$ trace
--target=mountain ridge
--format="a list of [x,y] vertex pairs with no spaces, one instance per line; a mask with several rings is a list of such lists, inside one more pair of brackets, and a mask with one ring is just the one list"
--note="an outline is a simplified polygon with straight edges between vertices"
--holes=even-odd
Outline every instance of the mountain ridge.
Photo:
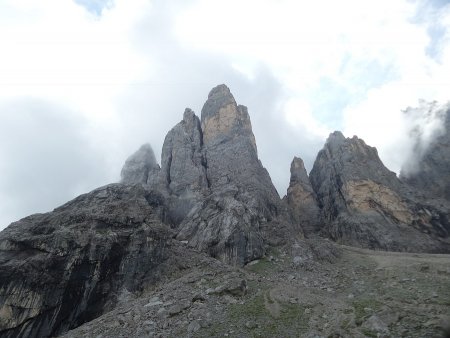
[[[108,185],[78,197],[49,213],[32,215],[12,224],[0,233],[0,335],[6,337],[27,337],[59,335],[112,310],[131,294],[140,295],[172,276],[203,264],[213,271],[217,268],[228,270],[222,289],[212,292],[242,297],[247,289],[246,277],[237,267],[249,266],[280,250],[293,257],[294,267],[318,269],[322,261],[333,263],[340,255],[340,250],[323,236],[339,243],[358,247],[396,251],[450,253],[450,202],[440,195],[439,199],[427,198],[422,185],[399,178],[383,165],[376,150],[357,137],[347,138],[340,132],[331,133],[308,175],[300,158],[294,157],[291,166],[291,177],[286,196],[281,199],[259,158],[248,109],[237,103],[226,85],[218,85],[211,90],[198,118],[189,107],[184,111],[182,120],[167,133],[161,152],[161,165],[157,164],[152,147],[146,143],[127,159],[121,173],[121,182]],[[447,132],[430,149],[434,164],[442,153],[450,155],[446,141],[450,131],[447,127]],[[437,182],[448,182],[444,164],[433,166],[431,178]],[[424,169],[416,174],[423,179],[430,170]]]

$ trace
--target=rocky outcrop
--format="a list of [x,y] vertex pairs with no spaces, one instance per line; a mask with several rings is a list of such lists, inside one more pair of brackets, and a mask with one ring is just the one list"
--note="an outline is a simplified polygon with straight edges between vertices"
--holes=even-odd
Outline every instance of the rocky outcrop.
[[[289,221],[289,216],[282,203],[266,169],[262,165],[258,157],[256,144],[247,107],[237,104],[228,87],[224,85],[219,85],[211,90],[203,107],[200,120],[189,107],[185,110],[182,121],[169,131],[164,142],[161,159],[161,169],[158,173],[158,179],[147,180],[147,186],[160,191],[165,197],[166,202],[167,220],[178,233],[177,239],[187,241],[191,247],[201,250],[227,263],[242,265],[264,255],[267,244],[279,244],[304,235],[301,228],[293,229]],[[132,179],[131,183],[141,183],[146,180]],[[129,159],[125,165],[124,170],[129,166]]]
[[334,132],[328,139],[324,147],[319,153],[310,174],[311,183],[317,195],[318,200],[324,225],[322,232],[333,239],[351,245],[400,251],[450,252],[449,238],[450,232],[449,214],[447,210],[419,202],[413,193],[390,171],[385,167],[379,158],[376,149],[365,144],[363,140],[356,137],[346,138],[339,132]]
[[443,122],[443,130],[442,134],[432,141],[421,158],[415,163],[413,167],[408,170],[403,169],[400,177],[405,182],[414,188],[419,190],[425,194],[428,198],[443,198],[450,202],[450,113],[450,107],[448,103],[446,106],[441,109],[441,115],[444,115]]
[[306,235],[309,235],[317,232],[320,228],[320,210],[318,206],[316,196],[309,179],[302,159],[295,156],[291,164],[290,173],[291,173],[289,185],[285,199],[289,207],[289,209],[298,227],[304,231]]
[[132,155],[127,159],[122,169],[121,174],[121,183],[132,184],[137,183],[146,184],[148,181],[151,185],[156,182],[158,177],[160,168],[156,161],[155,156],[150,144],[144,144]]
[[229,89],[224,85],[220,85],[211,90],[207,100],[202,109],[201,119],[206,157],[207,167],[207,174],[210,185],[213,190],[231,184],[237,184],[242,187],[251,190],[264,191],[269,199],[275,200],[279,198],[268,173],[261,164],[258,158],[255,138],[253,134],[249,115],[246,106],[237,105]]
[[180,225],[177,239],[188,240],[189,244],[229,263],[241,265],[262,256],[268,243],[280,242],[286,239],[286,222],[282,215],[283,212],[279,197],[267,171],[262,165],[258,158],[256,145],[247,108],[237,104],[229,89],[224,85],[219,85],[211,90],[202,110],[201,121],[203,136],[203,146],[210,193],[202,202],[193,209]]
[[81,196],[56,209],[50,213],[33,215],[14,223],[0,233],[0,337],[48,337],[78,326],[113,308],[122,292],[138,293],[151,285],[172,269],[170,262],[173,250],[172,233],[162,222],[164,215],[162,196],[158,193],[147,191],[140,185],[112,184]]
[[203,149],[203,138],[200,121],[191,109],[186,108],[183,116],[183,120],[168,132],[163,145],[161,157],[161,175],[160,180],[163,190],[168,191],[168,213],[172,224],[178,225],[195,206],[200,202],[204,195],[208,193],[208,183],[206,173],[206,161]]
[[171,194],[178,196],[188,195],[192,193],[202,192],[208,188],[208,185],[206,176],[205,159],[202,148],[203,142],[202,132],[199,118],[194,113],[191,109],[187,108],[184,113],[183,120],[170,130],[165,139],[162,150],[161,161],[163,180],[167,186]]

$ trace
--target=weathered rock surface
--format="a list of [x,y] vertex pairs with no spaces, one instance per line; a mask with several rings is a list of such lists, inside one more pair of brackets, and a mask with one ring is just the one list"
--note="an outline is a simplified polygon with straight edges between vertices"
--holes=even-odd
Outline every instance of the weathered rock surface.
[[159,173],[159,166],[156,161],[154,153],[150,145],[148,144],[144,144],[132,155],[127,159],[122,169],[121,174],[121,183],[132,184],[137,183],[146,184],[147,182],[152,183],[156,181]]
[[422,158],[414,166],[414,170],[409,173],[402,169],[401,179],[413,187],[422,191],[428,198],[443,198],[450,201],[450,108],[448,104],[441,113],[446,116],[443,118],[444,124],[444,132],[433,141],[426,151]]
[[379,158],[376,149],[365,144],[363,140],[356,138],[346,138],[339,132],[334,132],[328,139],[324,147],[319,153],[310,174],[311,183],[317,195],[324,224],[323,233],[335,240],[352,245],[398,251],[446,252],[450,250],[449,241],[450,227],[448,210],[424,203],[419,202],[408,188],[390,171],[385,167]]
[[208,192],[208,183],[206,173],[206,161],[203,148],[203,138],[200,121],[191,109],[186,108],[183,116],[183,120],[170,130],[165,139],[162,150],[161,159],[161,173],[159,181],[162,189],[168,193],[168,213],[172,224],[177,225],[183,220],[193,207],[197,205]]
[[247,108],[243,106],[238,106],[226,85],[219,85],[210,92],[202,110],[201,122],[203,135],[203,145],[206,163],[206,173],[211,194],[191,211],[189,215],[180,225],[177,239],[188,240],[189,244],[229,263],[242,265],[263,255],[265,251],[265,244],[272,242],[280,242],[290,237],[286,232],[288,226],[285,221],[279,196],[271,181],[269,174],[258,159],[256,145]]
[[265,193],[267,200],[278,200],[279,197],[267,171],[262,165],[258,158],[256,144],[252,129],[249,115],[246,106],[237,105],[229,89],[224,84],[214,88],[210,93],[207,100],[202,109],[201,121],[204,138],[204,145],[206,156],[208,180],[212,189],[217,189],[230,184],[237,184],[244,189],[251,190],[257,193]]
[[[279,244],[303,236],[302,228],[293,229],[286,208],[282,203],[268,173],[258,158],[257,149],[247,108],[237,104],[228,87],[224,85],[219,85],[211,90],[202,109],[201,120],[187,107],[182,120],[166,136],[162,150],[161,167],[156,180],[152,174],[152,182],[147,178],[147,185],[162,192],[166,200],[167,220],[178,233],[177,239],[189,242],[190,246],[203,251],[228,263],[242,265],[263,255],[268,244]],[[130,183],[145,183],[143,179],[131,179]],[[144,161],[129,161],[125,164],[124,171],[129,166],[128,162],[139,163]],[[146,167],[140,164],[132,167]],[[143,156],[132,155],[139,159]]]
[[289,185],[285,199],[296,224],[304,231],[306,235],[316,233],[320,228],[320,210],[317,203],[316,195],[312,187],[302,159],[294,156],[290,170],[291,176]]
[[184,113],[183,120],[170,130],[165,139],[162,150],[161,168],[163,179],[171,194],[178,196],[188,195],[201,192],[208,188],[208,184],[206,176],[205,159],[202,148],[203,140],[200,121],[193,111],[187,108]]
[[173,253],[172,232],[161,222],[164,215],[162,196],[158,192],[147,191],[140,185],[112,184],[82,195],[49,213],[32,215],[12,224],[0,233],[0,337],[42,337],[53,336],[84,323],[113,308],[121,292],[139,292],[152,285],[171,270],[170,262]]

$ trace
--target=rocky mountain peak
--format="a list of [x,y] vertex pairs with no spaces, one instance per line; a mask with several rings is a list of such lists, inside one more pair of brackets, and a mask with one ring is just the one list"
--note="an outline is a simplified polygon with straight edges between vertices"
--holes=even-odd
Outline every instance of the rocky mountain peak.
[[312,187],[302,159],[298,157],[294,157],[290,169],[291,176],[287,194],[285,198],[287,202],[292,215],[298,227],[304,231],[306,235],[312,234],[318,230],[319,220],[319,210],[315,193]]
[[157,164],[155,156],[152,147],[148,143],[143,145],[133,154],[127,159],[121,171],[121,182],[130,184],[131,183],[140,183],[144,184],[148,182],[149,174],[152,170],[159,170],[159,165]]
[[294,157],[293,161],[291,162],[290,173],[291,174],[290,179],[290,183],[294,184],[299,183],[305,183],[309,185],[310,185],[308,176],[302,159],[298,157]]
[[326,143],[332,143],[338,141],[344,141],[345,139],[345,137],[341,131],[335,131],[331,133],[330,134],[328,138],[327,137]]
[[[434,251],[447,250],[448,243],[441,243],[437,237],[447,237],[449,232],[446,217],[441,217],[441,211],[426,207],[419,203],[395,174],[387,169],[379,158],[376,148],[368,146],[363,140],[355,136],[351,138],[345,138],[340,132],[331,134],[324,147],[319,153],[310,174],[311,184],[316,194],[325,226],[322,230],[335,240],[341,241],[352,245],[393,250],[419,251],[426,250]],[[426,227],[428,235],[422,234]]]
[[280,208],[280,199],[272,183],[269,175],[258,159],[256,144],[247,107],[237,104],[228,87],[224,85],[219,85],[211,90],[202,109],[201,118],[202,143],[201,150],[210,195],[190,211],[189,216],[180,225],[180,231],[177,238],[189,241],[190,245],[208,252],[224,261],[236,264],[243,264],[262,255],[264,251],[264,241],[269,237],[275,239],[275,235],[265,237],[264,230],[269,227],[269,222],[275,219]]
[[224,85],[219,85],[210,92],[201,112],[201,118],[203,134],[205,144],[210,144],[219,143],[236,136],[244,136],[256,152],[256,144],[251,125],[250,119],[247,108],[241,105],[238,106],[228,87]]
[[187,122],[188,121],[192,120],[194,118],[195,114],[193,110],[189,108],[186,108],[183,114],[183,121]]
[[379,157],[377,149],[368,145],[361,139],[356,136],[347,139],[340,131],[334,131],[328,138],[323,148],[318,154],[315,163],[311,172],[311,182],[316,189],[319,185],[323,184],[327,185],[327,183],[316,181],[318,171],[322,170],[326,167],[330,170],[338,172],[343,179],[368,179],[389,185],[396,189],[400,189],[400,182],[395,173],[386,168]]
[[189,195],[193,192],[199,192],[207,188],[206,169],[204,165],[205,160],[202,147],[203,143],[203,135],[199,119],[191,109],[186,108],[183,115],[183,120],[181,121],[169,131],[165,138],[161,154],[162,180],[170,192],[178,196],[185,194]]

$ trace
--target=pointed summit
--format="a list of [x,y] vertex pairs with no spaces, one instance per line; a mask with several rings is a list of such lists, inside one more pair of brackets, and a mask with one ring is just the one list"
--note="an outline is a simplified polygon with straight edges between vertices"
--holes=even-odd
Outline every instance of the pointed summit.
[[178,196],[192,192],[199,192],[207,187],[205,168],[203,165],[204,159],[202,151],[202,133],[199,119],[191,109],[186,108],[183,115],[183,120],[176,125],[167,134],[163,144],[161,165],[164,184],[168,187],[170,192]]
[[418,251],[441,252],[448,251],[449,245],[440,239],[448,236],[448,222],[445,217],[441,217],[437,210],[418,204],[414,196],[409,193],[405,185],[397,178],[396,174],[387,169],[379,158],[376,148],[369,146],[361,139],[355,136],[351,138],[346,138],[339,132],[334,132],[328,139],[324,147],[319,153],[310,174],[310,181],[316,194],[325,226],[322,231],[333,239],[350,245],[398,251]]
[[201,121],[205,145],[212,145],[216,143],[220,143],[237,136],[241,137],[241,142],[245,142],[250,144],[254,151],[256,157],[256,144],[247,108],[237,104],[228,87],[222,84],[216,87],[211,90],[201,112]]
[[203,107],[201,115],[201,124],[203,136],[203,147],[207,179],[211,193],[198,207],[190,212],[189,217],[181,224],[178,239],[188,240],[189,244],[227,262],[240,265],[260,257],[264,254],[265,241],[276,241],[280,236],[274,233],[282,227],[271,224],[281,212],[281,201],[267,171],[262,165],[258,158],[255,140],[247,108],[237,104],[228,87],[224,85],[219,85],[211,90]]
[[315,194],[313,190],[302,159],[298,157],[294,157],[290,167],[291,176],[286,198],[291,214],[296,223],[296,227],[304,231],[306,235],[310,234],[318,230],[319,222],[319,215],[320,215]]
[[128,157],[121,171],[121,182],[129,184],[135,183],[139,183],[146,184],[149,177],[149,173],[155,170],[159,171],[159,166],[156,161],[154,153],[152,147],[148,143],[142,145],[135,153]]
[[302,159],[298,157],[294,157],[293,161],[291,162],[290,173],[291,173],[290,184],[291,185],[299,183],[311,186],[310,185],[309,179]]
[[215,87],[209,92],[207,101],[205,103],[201,112],[201,117],[202,123],[206,119],[213,115],[217,113],[220,109],[229,105],[236,105],[236,102],[228,87],[224,83]]

